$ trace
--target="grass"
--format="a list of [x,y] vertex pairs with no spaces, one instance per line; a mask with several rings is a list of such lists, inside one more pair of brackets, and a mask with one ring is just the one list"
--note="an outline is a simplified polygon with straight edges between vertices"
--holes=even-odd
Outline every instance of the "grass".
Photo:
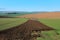
[[0,13],[0,16],[9,16],[14,17],[24,15],[26,14],[10,14],[4,13]]
[[51,27],[56,29],[56,31],[60,31],[60,19],[41,19],[38,21],[40,21],[46,25],[47,25]]
[[24,15],[29,14],[33,14],[29,12],[21,12],[19,13],[13,14],[12,12],[11,14],[5,13],[0,13],[0,16],[9,16],[14,17]]
[[[56,29],[57,30],[47,31],[42,31],[42,35],[46,38],[43,38],[41,37],[36,39],[41,40],[60,40],[60,23],[60,19],[39,19],[40,22],[44,23],[44,24]],[[27,21],[29,19],[21,18],[0,18],[0,31],[3,30],[16,26],[21,24]],[[59,33],[59,35],[56,34],[56,32]]]
[[[44,34],[45,38],[38,38],[38,40],[60,40],[60,19],[40,19],[38,20],[44,24],[56,29],[57,30],[47,31],[43,31],[42,34],[43,36]],[[59,35],[56,34],[59,33]]]
[[0,31],[3,30],[16,26],[17,26],[27,21],[29,19],[19,18],[0,18]]

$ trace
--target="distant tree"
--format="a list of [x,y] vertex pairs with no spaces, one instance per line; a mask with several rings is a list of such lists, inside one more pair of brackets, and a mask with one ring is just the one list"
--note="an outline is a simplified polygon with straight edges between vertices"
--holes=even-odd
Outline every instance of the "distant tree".
[[7,13],[10,14],[18,14],[15,12],[11,13]]

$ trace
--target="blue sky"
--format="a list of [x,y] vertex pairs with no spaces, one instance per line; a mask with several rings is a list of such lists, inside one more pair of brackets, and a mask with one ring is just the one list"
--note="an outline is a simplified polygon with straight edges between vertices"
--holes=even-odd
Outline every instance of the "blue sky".
[[60,11],[60,0],[0,0],[0,11]]

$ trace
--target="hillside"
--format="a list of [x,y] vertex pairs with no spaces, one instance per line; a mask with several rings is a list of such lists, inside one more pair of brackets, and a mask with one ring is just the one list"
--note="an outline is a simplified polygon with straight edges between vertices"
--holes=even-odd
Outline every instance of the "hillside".
[[42,13],[30,14],[25,15],[21,16],[17,16],[19,17],[26,18],[60,18],[60,12],[45,12],[47,13]]

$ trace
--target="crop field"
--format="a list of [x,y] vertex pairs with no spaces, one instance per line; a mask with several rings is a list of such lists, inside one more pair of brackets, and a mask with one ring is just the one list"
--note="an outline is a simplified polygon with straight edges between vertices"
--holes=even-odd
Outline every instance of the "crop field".
[[27,21],[27,19],[21,18],[0,18],[0,31],[3,30],[16,26],[17,26]]
[[22,15],[25,15],[23,14],[6,14],[0,13],[0,16],[10,16],[14,17]]
[[18,13],[15,14],[13,13],[7,14],[9,13],[0,13],[0,16],[10,16],[14,17],[24,15],[28,14],[32,14],[32,12],[22,12]]
[[[40,19],[37,21],[41,21],[40,22],[44,23],[44,24],[56,29],[57,30],[47,31],[42,31],[42,33],[41,33],[43,37],[36,38],[39,40],[60,40],[60,19]],[[27,21],[29,19],[21,18],[0,18],[0,31],[3,30],[16,26],[21,24]],[[58,34],[59,34],[59,35],[58,36]]]
[[38,18],[36,19],[44,18],[48,18],[49,19],[50,18],[55,19],[53,18],[58,19],[60,19],[60,12],[49,12],[45,13],[40,13],[32,14],[28,14],[20,16],[17,17],[21,17],[24,18],[22,17],[29,18]]
[[46,37],[44,38],[40,37],[42,38],[38,38],[38,40],[60,40],[60,19],[39,19],[40,22],[44,23],[44,24],[56,29],[57,30],[49,31],[44,31],[43,30],[42,35]]

